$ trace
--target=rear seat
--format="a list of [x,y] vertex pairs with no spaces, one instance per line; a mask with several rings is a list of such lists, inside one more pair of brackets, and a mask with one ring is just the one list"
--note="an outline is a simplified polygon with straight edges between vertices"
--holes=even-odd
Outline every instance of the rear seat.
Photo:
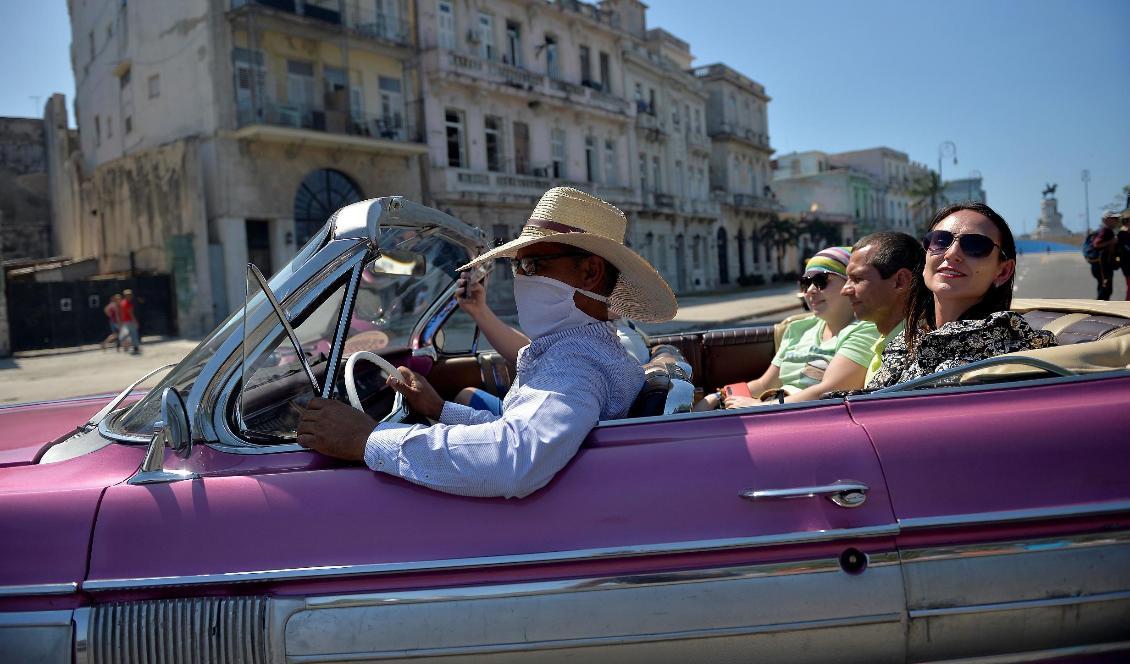
[[652,359],[643,365],[645,379],[644,384],[629,413],[629,417],[644,417],[690,411],[694,401],[694,390],[690,365],[685,361],[680,350],[666,343],[652,347]]

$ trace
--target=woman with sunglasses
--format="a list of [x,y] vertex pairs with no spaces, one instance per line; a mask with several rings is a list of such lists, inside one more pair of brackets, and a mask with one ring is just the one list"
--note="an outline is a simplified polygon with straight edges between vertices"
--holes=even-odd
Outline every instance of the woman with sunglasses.
[[901,338],[892,339],[884,351],[881,367],[869,384],[868,388],[881,388],[957,366],[1007,353],[1056,345],[1051,332],[1033,330],[1020,314],[1010,311],[1015,273],[1016,244],[1007,222],[987,205],[976,201],[947,205],[935,215],[923,240],[926,256],[923,274],[924,290],[912,295],[908,302],[907,326]]
[[697,403],[694,410],[711,410],[719,407],[738,408],[756,405],[814,400],[830,391],[859,389],[862,385],[879,335],[874,323],[855,321],[850,299],[840,293],[846,281],[846,266],[850,257],[850,247],[830,247],[819,252],[807,261],[805,271],[799,282],[801,292],[814,316],[793,321],[786,329],[776,355],[762,376],[751,381],[727,386]]

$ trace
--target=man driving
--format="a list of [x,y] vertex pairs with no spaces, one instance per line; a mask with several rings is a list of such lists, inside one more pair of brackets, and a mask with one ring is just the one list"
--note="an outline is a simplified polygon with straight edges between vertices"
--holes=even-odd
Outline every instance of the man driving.
[[444,401],[423,377],[403,367],[387,381],[415,412],[439,422],[431,426],[396,423],[376,424],[372,418],[335,400],[312,399],[298,426],[298,443],[338,459],[363,460],[370,468],[444,492],[472,496],[525,497],[545,485],[570,460],[597,421],[625,416],[643,384],[643,368],[620,345],[613,320],[622,316],[649,323],[673,319],[678,306],[669,286],[648,262],[624,245],[626,218],[618,208],[573,188],[558,187],[544,193],[518,238],[475,258],[461,271],[501,258],[513,259],[515,301],[520,326],[531,343],[516,351],[516,376],[501,405],[501,414]]

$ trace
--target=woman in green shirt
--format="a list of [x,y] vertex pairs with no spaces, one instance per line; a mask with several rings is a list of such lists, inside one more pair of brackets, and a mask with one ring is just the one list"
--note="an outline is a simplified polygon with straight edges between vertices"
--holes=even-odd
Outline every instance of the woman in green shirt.
[[720,407],[738,408],[768,403],[808,401],[819,398],[828,391],[861,389],[873,353],[872,348],[880,336],[873,323],[855,320],[849,298],[842,295],[841,290],[846,280],[846,266],[850,257],[850,247],[830,247],[819,252],[806,262],[806,271],[799,281],[806,302],[815,315],[789,324],[770,366],[761,376],[744,384],[732,385],[706,397],[696,405],[695,410],[708,410]]

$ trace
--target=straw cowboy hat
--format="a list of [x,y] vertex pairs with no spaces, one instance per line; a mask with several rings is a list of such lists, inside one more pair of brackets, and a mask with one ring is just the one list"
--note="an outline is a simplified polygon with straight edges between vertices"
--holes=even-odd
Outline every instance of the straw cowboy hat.
[[619,269],[619,277],[609,300],[609,308],[615,314],[641,322],[664,322],[672,319],[677,311],[677,300],[663,277],[644,259],[624,244],[627,221],[622,211],[606,202],[576,189],[556,186],[542,196],[518,238],[479,256],[459,269],[464,270],[500,258],[514,258],[519,250],[526,246],[540,242],[551,242],[573,246],[603,258]]

